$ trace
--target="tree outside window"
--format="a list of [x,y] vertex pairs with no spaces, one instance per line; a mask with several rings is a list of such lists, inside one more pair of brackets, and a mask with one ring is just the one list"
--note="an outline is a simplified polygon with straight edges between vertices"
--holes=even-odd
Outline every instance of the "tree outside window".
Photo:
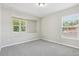
[[63,19],[63,29],[62,27],[63,35],[66,37],[75,37],[75,39],[78,35],[78,33],[77,29],[79,29],[79,25],[78,27],[79,21],[79,14],[72,14],[74,15],[64,16]]
[[14,17],[12,17],[13,20],[12,24],[13,22],[13,31],[16,32],[25,32],[26,30],[26,20],[20,18]]

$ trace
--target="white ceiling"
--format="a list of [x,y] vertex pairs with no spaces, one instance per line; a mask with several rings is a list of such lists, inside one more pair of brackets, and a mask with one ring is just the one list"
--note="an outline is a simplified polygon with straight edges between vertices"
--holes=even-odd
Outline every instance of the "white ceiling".
[[56,12],[70,7],[77,5],[77,3],[49,3],[44,7],[39,7],[35,4],[37,3],[8,3],[4,4],[6,3],[2,4],[6,7],[9,7],[17,10],[25,13],[28,13],[34,16],[41,17],[48,15],[48,14]]

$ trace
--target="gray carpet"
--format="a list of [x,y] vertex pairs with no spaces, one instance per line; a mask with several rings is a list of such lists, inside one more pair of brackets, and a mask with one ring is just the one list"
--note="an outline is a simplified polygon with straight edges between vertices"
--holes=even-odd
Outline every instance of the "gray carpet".
[[47,41],[41,40],[37,40],[35,41],[34,41],[26,43],[16,45],[8,47],[2,48],[1,52],[0,53],[1,56],[79,56],[79,50],[77,49],[65,46],[54,43],[49,42]]

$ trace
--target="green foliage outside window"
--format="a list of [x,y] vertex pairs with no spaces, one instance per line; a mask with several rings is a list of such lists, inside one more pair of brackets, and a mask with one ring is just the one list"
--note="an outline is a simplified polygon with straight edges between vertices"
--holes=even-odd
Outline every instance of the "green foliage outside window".
[[65,21],[63,24],[63,26],[71,26],[79,24],[79,20],[74,20],[76,21],[72,21],[68,22],[70,21]]
[[63,17],[63,26],[62,30],[64,31],[71,30],[75,31],[78,27],[79,21],[79,14],[74,14],[72,15],[71,15]]
[[13,26],[13,31],[19,32],[19,26]]
[[19,25],[19,20],[13,20],[13,25]]
[[16,32],[21,32],[22,30],[22,32],[26,31],[26,20],[19,18],[13,17],[13,23],[12,21],[13,25],[13,31]]

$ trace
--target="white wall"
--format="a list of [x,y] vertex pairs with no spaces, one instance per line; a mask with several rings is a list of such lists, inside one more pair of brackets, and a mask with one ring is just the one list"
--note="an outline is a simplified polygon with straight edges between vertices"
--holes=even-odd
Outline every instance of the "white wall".
[[42,35],[42,39],[47,40],[52,42],[56,42],[57,43],[66,45],[74,47],[79,48],[79,38],[75,39],[69,39],[63,38],[62,39],[61,34],[62,36],[61,31],[62,17],[63,16],[74,14],[79,13],[79,6],[75,6],[70,8],[57,12],[52,14],[46,17],[41,20],[41,30],[43,37]]
[[[39,26],[39,19],[30,15],[25,14],[27,13],[22,13],[18,11],[10,9],[11,8],[4,8],[3,6],[2,11],[2,47],[3,47],[16,44],[24,42],[26,42],[38,39],[39,35],[39,28],[38,30]],[[33,33],[21,32],[13,32],[12,27],[12,19],[11,18],[12,16],[26,19],[33,20],[37,20],[37,33]]]

